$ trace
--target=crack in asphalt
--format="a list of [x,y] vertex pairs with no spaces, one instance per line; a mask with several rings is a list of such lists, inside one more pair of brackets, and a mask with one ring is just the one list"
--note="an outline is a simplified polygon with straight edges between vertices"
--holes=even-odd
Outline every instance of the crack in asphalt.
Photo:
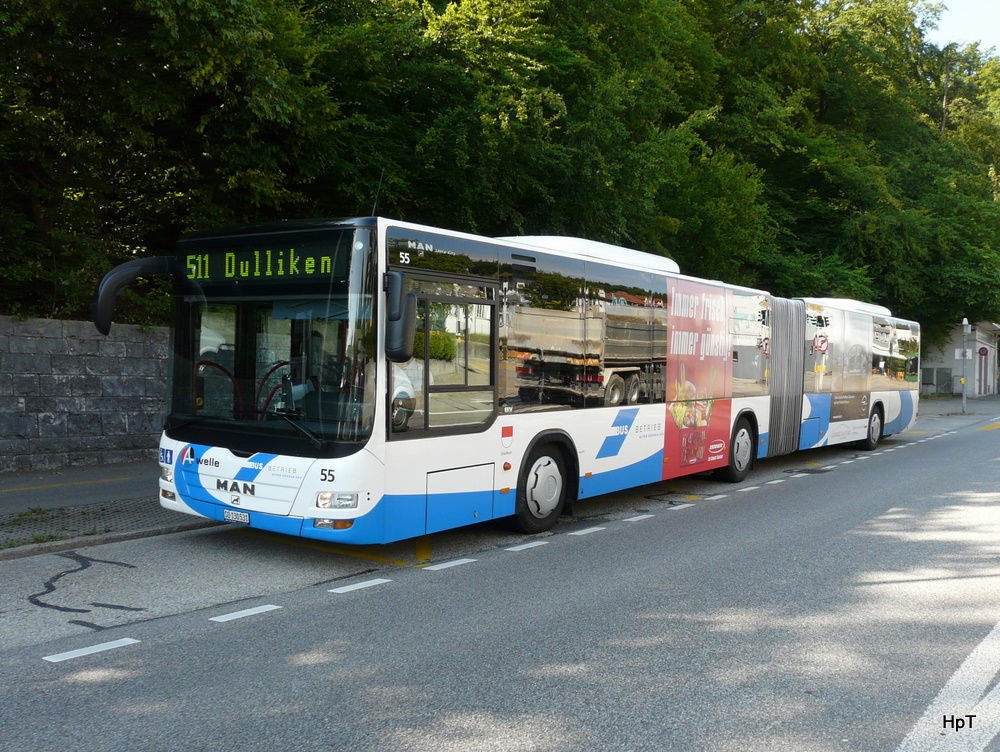
[[[76,562],[79,566],[58,573],[45,582],[42,591],[28,596],[27,600],[34,605],[43,608],[47,608],[67,613],[90,613],[92,609],[88,608],[77,608],[52,604],[41,600],[45,596],[50,595],[56,591],[59,580],[68,575],[79,573],[89,568],[94,564],[105,564],[132,569],[136,568],[135,565],[117,561],[99,559],[82,555],[74,551],[56,554],[56,555]],[[142,611],[146,609],[103,603],[93,602],[88,605],[93,607],[132,611]],[[89,622],[75,620],[70,622],[76,624],[99,630],[103,628]]]

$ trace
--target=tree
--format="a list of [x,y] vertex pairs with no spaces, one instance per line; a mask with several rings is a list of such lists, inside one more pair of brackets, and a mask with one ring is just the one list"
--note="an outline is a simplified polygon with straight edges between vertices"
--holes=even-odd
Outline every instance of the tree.
[[[79,2],[36,3],[12,0],[0,32],[8,54],[0,64],[2,195],[4,199],[0,227],[14,243],[3,261],[2,282],[6,312],[63,316],[86,315],[95,276],[115,261],[139,251],[166,249],[183,226],[193,223],[237,221],[276,213],[303,198],[297,188],[322,170],[335,111],[309,74],[318,49],[307,15],[299,6],[279,0],[228,0],[206,3],[171,0],[119,0],[97,5]],[[31,283],[31,295],[22,294],[25,283]]]

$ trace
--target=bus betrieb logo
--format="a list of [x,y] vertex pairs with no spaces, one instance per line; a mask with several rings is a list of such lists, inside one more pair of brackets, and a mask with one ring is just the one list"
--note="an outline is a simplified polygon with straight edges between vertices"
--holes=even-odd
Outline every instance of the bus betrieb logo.
[[640,408],[620,409],[611,427],[610,433],[604,440],[596,458],[613,457],[618,455],[631,429]]

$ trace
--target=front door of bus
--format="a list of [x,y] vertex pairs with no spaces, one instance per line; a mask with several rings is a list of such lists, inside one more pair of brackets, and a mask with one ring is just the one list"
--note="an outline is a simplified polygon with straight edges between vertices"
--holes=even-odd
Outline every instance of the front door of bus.
[[413,358],[405,363],[391,365],[389,439],[407,443],[407,454],[421,459],[413,470],[422,471],[426,492],[426,532],[430,533],[493,518],[494,465],[481,460],[488,455],[485,434],[496,413],[496,285],[481,279],[425,277],[408,271],[408,288],[418,296],[417,322]]

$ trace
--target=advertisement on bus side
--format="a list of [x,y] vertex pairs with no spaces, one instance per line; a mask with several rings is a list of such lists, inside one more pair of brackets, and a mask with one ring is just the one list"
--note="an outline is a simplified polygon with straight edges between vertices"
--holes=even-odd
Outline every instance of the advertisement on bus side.
[[730,305],[724,288],[681,279],[668,279],[667,379],[668,383],[667,428],[665,435],[663,477],[668,478],[691,472],[692,466],[705,465],[705,469],[726,464],[729,452],[732,366],[732,347],[728,316]]

